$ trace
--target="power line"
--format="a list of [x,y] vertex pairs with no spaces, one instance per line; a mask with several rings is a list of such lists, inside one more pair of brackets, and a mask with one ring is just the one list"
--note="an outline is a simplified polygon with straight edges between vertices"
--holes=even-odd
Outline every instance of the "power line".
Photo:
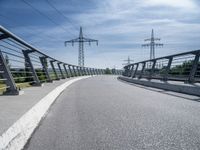
[[126,63],[121,65],[130,65],[132,61],[133,62],[135,61],[129,58],[131,57],[128,56],[127,60],[122,60],[128,62]]
[[77,27],[72,23],[68,17],[67,17],[60,11],[54,6],[56,5],[54,5],[50,2],[48,1],[50,0],[46,0],[47,4],[52,8],[59,14],[65,18],[72,26],[75,30],[79,31],[79,27]]
[[[0,23],[4,24],[4,26],[5,24],[7,28],[8,27],[11,31],[15,32],[11,29],[17,27],[13,25],[9,25],[11,24],[7,22],[8,21],[10,21],[16,24],[18,24],[18,22],[12,18],[8,17],[4,15],[0,14],[0,18],[1,17],[5,19],[3,22],[1,19]],[[44,38],[38,36],[38,33],[28,33],[24,36],[33,37],[38,37],[36,38],[41,40],[35,42],[31,42],[31,44],[34,44],[44,40]],[[44,34],[45,37],[49,37],[51,39],[55,40],[54,36],[52,35],[46,35]],[[6,19],[7,21],[5,21]],[[56,41],[58,41],[57,39]],[[60,39],[59,41],[61,41]]]
[[[79,31],[79,26],[74,25],[72,21],[67,17],[65,17],[67,16],[63,14],[59,9],[54,6],[56,5],[54,5],[48,0],[46,0],[47,4],[49,4],[50,7],[54,9],[54,10],[65,18],[72,26],[75,30]],[[85,34],[85,37],[87,37],[87,34]],[[72,5],[71,4],[71,6],[72,6]]]
[[[60,10],[59,12],[59,9],[54,6],[56,5],[54,5],[48,0],[46,0],[47,4],[49,4],[50,7],[54,9],[54,10],[65,18],[72,26],[75,30],[79,31],[79,26],[74,25],[72,21],[67,17],[66,18],[66,14],[65,16]],[[87,34],[85,34],[85,37],[87,37]],[[71,4],[71,6],[72,6],[72,5]]]
[[54,24],[59,26],[60,28],[66,32],[67,32],[74,36],[74,34],[67,30],[61,25],[56,22],[47,15],[42,12],[38,9],[36,8],[28,2],[24,0],[20,0],[23,2],[34,10],[39,14],[47,19]]

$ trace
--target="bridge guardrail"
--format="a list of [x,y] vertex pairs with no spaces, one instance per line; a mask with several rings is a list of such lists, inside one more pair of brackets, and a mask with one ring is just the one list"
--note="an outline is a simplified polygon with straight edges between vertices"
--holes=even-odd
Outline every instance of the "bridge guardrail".
[[193,50],[195,51],[191,51],[177,54],[158,58],[150,60],[143,61],[131,64],[124,67],[123,77],[124,76],[132,78],[137,78],[139,79],[144,78],[149,80],[153,79],[157,79],[165,81],[171,80],[174,81],[183,81],[187,83],[191,83],[200,82],[200,50]]
[[[7,30],[4,27],[0,26],[0,91],[3,91],[4,94],[18,95],[20,90],[24,86],[40,86],[44,82],[51,82],[54,80],[58,80],[76,76],[91,75],[95,75],[104,74],[106,70],[96,68],[84,67],[71,64],[63,62],[52,57],[47,55],[18,37]],[[120,74],[120,71],[116,69],[115,74]]]

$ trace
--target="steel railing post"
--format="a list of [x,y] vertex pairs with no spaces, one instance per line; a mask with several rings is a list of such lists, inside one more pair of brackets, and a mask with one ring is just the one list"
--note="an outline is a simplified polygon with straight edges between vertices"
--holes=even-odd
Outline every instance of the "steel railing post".
[[131,77],[133,73],[134,65],[131,65],[131,67],[130,72],[128,77]]
[[29,56],[29,53],[31,53],[35,51],[26,50],[22,50],[25,60],[26,66],[27,64],[29,68],[32,73],[34,81],[34,85],[37,86],[41,86],[41,83],[35,70],[33,65]]
[[84,72],[83,67],[80,67],[80,70],[81,76],[84,76]]
[[97,69],[94,68],[95,74],[96,75],[98,75]]
[[90,70],[91,69],[87,68],[87,75],[91,75]]
[[92,68],[89,68],[90,74],[93,75],[93,73]]
[[189,83],[193,83],[195,80],[195,75],[198,67],[200,55],[200,52],[199,52],[195,54],[195,57],[193,61],[192,68],[191,68],[188,80]]
[[75,66],[72,66],[73,71],[73,75],[76,76],[77,76],[76,69],[75,71]]
[[99,69],[96,69],[97,75],[99,75]]
[[44,57],[40,57],[40,61],[42,65],[44,71],[47,79],[47,82],[52,82],[51,78],[49,74],[46,62],[46,59],[48,58]]
[[83,75],[87,75],[87,72],[85,67],[83,67]]
[[153,73],[154,74],[156,62],[158,60],[153,60],[153,64],[150,71],[148,78],[150,81],[152,78]]
[[94,69],[92,67],[91,69],[92,75],[95,75]]
[[3,73],[2,76],[5,80],[5,83],[7,87],[8,87],[4,93],[4,94],[13,95],[19,95],[19,92],[16,85],[12,75],[8,66],[7,65],[6,60],[5,60],[3,55],[0,49],[0,71],[4,72]]
[[164,74],[163,80],[166,81],[168,80],[168,78],[171,66],[173,59],[173,57],[169,57],[168,59],[168,63],[166,68]]
[[60,73],[61,73],[61,78],[64,79],[65,79],[65,77],[60,65],[62,63],[60,62],[57,63]]
[[88,68],[84,67],[85,73],[85,75],[89,75]]
[[130,66],[127,66],[127,70],[126,75],[128,78],[130,70]]
[[64,69],[67,77],[68,79],[70,77],[68,71],[66,67],[66,64],[63,64]]
[[103,68],[102,70],[102,74],[105,74],[105,70]]
[[60,80],[60,78],[59,78],[54,65],[55,60],[51,60],[50,63],[54,74],[56,79],[54,80]]
[[132,78],[135,78],[137,73],[139,64],[137,62],[135,70],[132,76]]
[[125,66],[124,69],[124,76],[128,76],[129,66]]
[[68,65],[68,68],[70,73],[70,77],[74,77],[73,71],[72,70],[71,65]]
[[83,75],[81,73],[80,67],[78,66],[76,67],[78,76],[79,76]]
[[87,75],[88,75],[87,69],[88,68],[84,67],[84,74]]
[[146,62],[141,63],[143,64],[141,72],[139,76],[139,79],[142,78],[145,68],[146,64]]
[[85,67],[81,67],[81,70],[82,76],[86,75],[85,72]]

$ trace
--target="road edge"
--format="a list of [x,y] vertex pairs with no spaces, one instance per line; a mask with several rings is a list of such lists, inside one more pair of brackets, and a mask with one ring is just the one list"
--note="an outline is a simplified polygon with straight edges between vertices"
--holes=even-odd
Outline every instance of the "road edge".
[[68,81],[57,87],[49,93],[36,104],[19,119],[11,126],[8,129],[8,130],[3,133],[0,137],[0,150],[22,150],[28,140],[31,136],[35,129],[37,127],[41,120],[45,115],[48,110],[60,94],[69,86],[73,83],[77,81],[91,77],[92,76],[86,76],[82,77],[78,77],[74,79]]
[[153,87],[154,88],[166,90],[180,93],[192,95],[196,96],[200,96],[200,88],[194,87],[196,86],[182,85],[177,85],[163,82],[161,83],[150,81],[144,81],[130,78],[126,77],[124,77],[120,76],[119,78],[118,76],[118,79],[125,82],[137,84],[149,87]]

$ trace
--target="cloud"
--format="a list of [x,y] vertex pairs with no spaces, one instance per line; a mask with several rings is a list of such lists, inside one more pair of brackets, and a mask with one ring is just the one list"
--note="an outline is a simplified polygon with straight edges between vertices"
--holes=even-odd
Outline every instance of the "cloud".
[[[83,25],[83,31],[86,37],[97,39],[99,40],[99,45],[97,48],[94,44],[90,47],[86,45],[85,49],[86,63],[87,66],[112,67],[115,65],[120,68],[123,62],[121,60],[125,59],[129,56],[134,57],[135,61],[139,61],[149,58],[149,49],[140,48],[144,42],[143,39],[148,38],[153,27],[155,31],[155,36],[161,38],[163,43],[166,45],[161,49],[156,49],[156,56],[160,56],[172,54],[189,50],[196,49],[200,46],[197,39],[200,39],[199,5],[193,0],[107,0],[95,1],[91,0],[92,4],[87,0],[88,3],[76,1],[71,2],[72,0],[66,2],[62,0],[58,2],[54,1],[57,8],[63,12],[76,26]],[[45,5],[45,2],[38,8],[53,19],[59,24],[64,27],[74,35],[64,31],[58,26],[54,25],[40,16],[39,18],[37,13],[32,14],[33,16],[27,16],[23,9],[20,14],[26,15],[26,20],[30,22],[29,26],[17,27],[13,29],[17,35],[20,34],[27,41],[36,45],[36,47],[49,54],[64,61],[77,64],[78,46],[72,47],[64,47],[63,41],[78,37],[78,31],[73,28],[66,20],[54,11]],[[17,16],[12,16],[18,20],[22,21],[20,18],[25,16]],[[13,12],[19,6],[11,6]],[[40,3],[33,3],[35,7]],[[30,26],[33,21],[34,25]]]
[[147,6],[166,6],[171,7],[184,9],[186,10],[190,10],[197,9],[197,6],[193,0],[145,0],[144,3]]

